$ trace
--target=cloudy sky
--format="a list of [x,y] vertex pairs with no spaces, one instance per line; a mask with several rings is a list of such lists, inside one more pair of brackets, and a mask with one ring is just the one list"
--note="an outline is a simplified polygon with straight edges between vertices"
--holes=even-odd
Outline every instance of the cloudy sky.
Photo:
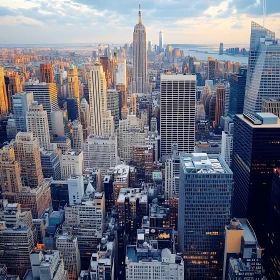
[[[132,41],[133,26],[137,23],[138,1],[134,0],[0,0],[0,43],[5,44],[28,43],[32,44],[77,43],[124,43]],[[147,29],[148,40],[158,43],[158,33],[161,29],[164,34],[164,43],[202,43],[216,44],[221,41],[227,44],[249,44],[250,25],[251,19],[262,24],[262,0],[141,0],[143,21]],[[266,27],[274,31],[280,38],[280,0],[267,0],[267,14]]]

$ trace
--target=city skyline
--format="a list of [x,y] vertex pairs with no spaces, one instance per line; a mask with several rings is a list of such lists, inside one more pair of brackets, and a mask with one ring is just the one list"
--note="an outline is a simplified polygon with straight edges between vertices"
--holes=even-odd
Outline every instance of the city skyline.
[[[63,0],[58,2],[53,0],[48,1],[44,0],[37,1],[33,0],[0,0],[0,28],[5,31],[0,33],[0,41],[4,44],[21,44],[28,43],[33,44],[88,43],[92,42],[113,43],[120,43],[131,42],[132,21],[135,21],[139,2],[135,0],[126,3],[122,0],[117,0],[112,3],[105,1],[94,3],[88,0]],[[147,39],[158,45],[158,32],[163,31],[165,43],[191,43],[210,44],[217,43],[217,35],[226,44],[243,44],[248,42],[250,22],[253,20],[257,22],[262,22],[262,0],[251,0],[247,1],[233,0],[197,1],[193,3],[189,1],[176,0],[160,1],[151,1],[143,0],[141,2],[143,13],[143,20],[147,29]],[[267,12],[266,27],[272,29],[277,33],[280,32],[280,23],[276,23],[280,13],[280,2],[274,1],[267,1]]]

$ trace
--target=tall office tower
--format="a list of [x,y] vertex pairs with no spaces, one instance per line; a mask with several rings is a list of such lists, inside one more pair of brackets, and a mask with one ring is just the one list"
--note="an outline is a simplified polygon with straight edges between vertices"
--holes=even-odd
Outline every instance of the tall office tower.
[[74,236],[65,232],[61,232],[56,238],[56,247],[61,255],[63,259],[65,267],[65,271],[66,269],[68,273],[68,279],[71,280],[75,280],[79,278],[80,272],[81,263],[80,262],[80,254],[78,246],[77,237]]
[[14,275],[18,275],[22,279],[26,272],[30,267],[30,261],[29,257],[31,252],[36,244],[34,238],[34,233],[32,228],[20,223],[16,225],[8,227],[2,220],[0,230],[0,263],[5,263],[8,269],[8,273]]
[[80,100],[79,83],[78,75],[78,71],[76,67],[77,66],[71,65],[67,73],[68,85],[68,98],[75,98],[79,100]]
[[84,182],[83,175],[71,175],[67,180],[68,188],[69,202],[69,206],[72,206],[76,204],[80,204],[84,195]]
[[152,51],[153,47],[152,41],[148,41],[148,49],[147,50],[149,55]]
[[81,151],[77,151],[71,150],[62,154],[61,159],[60,165],[61,167],[61,176],[63,180],[66,180],[69,176],[74,175],[82,175],[83,173],[83,152]]
[[246,82],[247,69],[241,69],[240,73],[231,75],[230,80],[230,88],[229,105],[229,109],[228,113],[229,117],[233,118],[235,114],[241,114],[243,113],[244,103],[245,92]]
[[233,143],[233,123],[231,123],[230,122],[228,131],[222,131],[222,140],[221,155],[230,168],[231,167],[232,161]]
[[9,111],[12,111],[12,96],[20,92],[22,92],[22,84],[20,74],[19,76],[18,72],[12,71],[7,73],[8,76],[7,77],[9,80],[9,84],[7,88],[6,89],[8,105]]
[[120,114],[119,105],[120,107],[119,100],[119,93],[114,89],[111,89],[107,90],[107,106],[108,110],[110,110],[115,122],[115,126],[118,126],[118,122],[120,118]]
[[0,180],[1,191],[4,198],[9,199],[11,203],[15,200],[12,198],[16,193],[21,191],[22,187],[20,175],[21,173],[21,169],[18,161],[16,161],[15,154],[15,152],[12,144],[8,144],[10,145],[5,145],[0,151],[0,171],[1,175]]
[[220,43],[219,51],[219,55],[223,55],[224,51],[224,44],[222,43]]
[[266,99],[263,99],[262,102],[262,112],[269,112],[274,114],[280,118],[280,98],[276,99],[270,98]]
[[53,71],[51,63],[47,63],[43,64],[40,64],[40,82],[43,83],[54,83],[54,78]]
[[249,113],[253,114],[261,111],[262,99],[265,98],[279,98],[280,78],[279,70],[280,58],[280,42],[275,40],[275,33],[252,21],[251,28],[251,34],[250,47],[247,76],[245,97],[244,104],[244,113]]
[[128,106],[130,114],[135,115],[137,114],[137,95],[135,94],[131,94],[128,98]]
[[67,113],[68,112],[61,110],[57,111],[53,111],[52,110],[51,115],[52,135],[57,137],[64,137],[65,135],[65,127],[68,122],[68,118]]
[[159,53],[163,52],[164,51],[163,44],[163,32],[160,31],[159,34]]
[[225,226],[225,246],[224,251],[223,274],[223,280],[240,279],[240,280],[251,279],[267,279],[262,277],[263,270],[262,265],[262,252],[261,248],[258,243],[255,233],[248,220],[243,218],[239,219],[234,218],[229,222],[231,223]]
[[83,150],[84,154],[84,168],[100,168],[102,175],[105,175],[108,169],[115,166],[117,163],[118,154],[117,151],[117,137],[113,136],[109,137],[95,136],[90,135],[84,144]]
[[273,168],[279,166],[280,162],[280,151],[279,147],[280,131],[280,120],[274,115],[270,113],[257,113],[256,116],[250,114],[236,115],[234,122],[233,151],[232,164],[232,169],[234,176],[234,183],[233,215],[236,217],[247,217],[255,231],[261,246],[265,248],[267,237],[267,224],[269,209],[272,184],[272,178]]
[[139,4],[139,7],[138,24],[136,24],[134,28],[133,39],[133,92],[138,93],[147,93],[148,89],[148,84],[147,63],[147,50],[146,33],[146,29],[144,25],[142,23],[142,19],[141,8]]
[[110,72],[110,60],[108,56],[102,56],[98,59],[100,59],[100,62],[102,66],[103,70],[105,74],[105,76],[107,88],[110,88],[112,83],[112,78],[110,74],[111,70]]
[[196,100],[196,75],[167,75],[161,74],[161,88],[160,111],[160,124],[161,146],[161,156],[166,156],[171,153],[172,144],[177,143],[178,145],[179,152],[185,152],[190,153],[194,151],[195,141],[195,124],[196,108],[195,104]]
[[38,103],[43,105],[43,109],[48,112],[47,113],[50,132],[52,132],[51,121],[51,112],[54,111],[58,111],[59,109],[58,104],[57,93],[56,84],[52,83],[47,84],[45,83],[38,83],[34,82],[36,83],[29,83],[25,85],[25,91],[28,92],[33,92],[33,95],[34,101],[38,101]]
[[66,101],[67,107],[67,111],[68,119],[69,121],[80,120],[80,103],[79,99],[73,98],[67,98]]
[[39,246],[39,248],[36,247],[30,254],[31,269],[28,270],[25,275],[24,280],[33,279],[43,280],[45,279],[68,280],[68,276],[64,266],[64,261],[61,256],[58,250],[42,250]]
[[273,170],[273,179],[271,196],[270,207],[268,227],[268,238],[267,247],[265,253],[265,268],[267,273],[268,279],[278,279],[280,276],[280,266],[278,265],[280,261],[280,253],[278,249],[280,245],[280,230],[279,226],[280,218],[280,169],[278,168]]
[[224,117],[225,107],[225,98],[226,90],[224,85],[219,85],[216,90],[216,99],[215,116],[215,125],[218,126],[220,125],[220,120],[223,115]]
[[207,80],[215,80],[215,76],[216,62],[214,58],[210,57],[208,57],[208,69]]
[[165,162],[165,187],[164,196],[166,201],[168,201],[174,197],[178,196],[179,194],[179,188],[180,168],[180,156],[178,150],[178,145],[173,143],[172,148],[172,154]]
[[23,185],[28,187],[35,188],[42,185],[44,181],[41,164],[39,140],[33,136],[33,132],[19,132],[16,137],[14,144],[16,159],[20,164],[21,168],[21,176]]
[[[231,217],[231,209],[233,185],[233,173],[224,161],[220,155],[209,155],[202,153],[195,153],[191,154],[180,154],[180,183],[179,194],[180,200],[178,214],[178,228],[179,248],[183,255],[185,262],[185,277],[188,279],[221,279],[222,274],[224,229]],[[199,209],[199,211],[194,211],[194,209]]]
[[103,136],[114,136],[115,132],[115,125],[114,118],[111,114],[111,111],[109,110],[104,113],[103,114],[103,126],[102,130],[103,132]]
[[83,130],[83,139],[87,139],[90,133],[90,108],[88,103],[85,98],[82,98],[81,103],[80,110],[80,118]]
[[6,131],[7,135],[7,140],[10,141],[14,139],[15,139],[17,133],[17,129],[16,124],[14,119],[9,118],[7,121]]
[[[215,121],[216,107],[216,94],[214,95],[212,95],[209,102],[208,112],[209,119],[212,124],[212,126]],[[210,96],[209,94],[208,98]]]
[[91,126],[92,132],[94,136],[102,136],[103,130],[102,132],[103,124],[103,113],[107,111],[107,90],[106,83],[105,74],[100,63],[96,63],[90,71],[89,76],[89,97],[90,103],[89,101],[90,106]]
[[127,90],[127,81],[126,64],[126,59],[120,59],[118,62],[116,69],[115,77],[115,81],[116,87],[119,91],[124,92],[128,91]]
[[83,128],[81,124],[78,120],[75,120],[72,124],[72,131],[71,129],[72,135],[72,149],[76,151],[77,151],[81,150],[84,142],[83,133]]
[[47,116],[47,112],[43,110],[43,106],[41,104],[39,105],[37,101],[33,101],[31,105],[30,104],[29,109],[26,116],[27,130],[29,132],[33,132],[33,134],[39,141],[40,148],[48,149],[50,144],[50,137],[48,120]]
[[8,100],[6,90],[5,78],[4,73],[4,68],[2,67],[0,67],[0,119],[8,113]]
[[17,94],[12,96],[13,112],[13,117],[15,120],[16,125],[18,132],[23,131],[21,132],[25,132],[27,131],[26,122],[26,115],[33,100],[33,93],[31,92],[21,92]]

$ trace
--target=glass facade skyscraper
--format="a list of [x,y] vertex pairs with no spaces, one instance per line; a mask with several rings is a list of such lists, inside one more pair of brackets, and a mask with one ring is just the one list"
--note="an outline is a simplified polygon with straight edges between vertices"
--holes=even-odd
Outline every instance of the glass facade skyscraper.
[[225,225],[230,221],[231,215],[231,203],[233,187],[233,176],[232,172],[220,155],[208,155],[204,153],[195,153],[191,154],[180,154],[180,176],[178,222],[179,251],[182,252],[185,263],[185,275],[186,279],[204,280],[209,279],[222,279],[224,233]]
[[251,23],[251,34],[250,49],[248,67],[245,96],[244,107],[244,113],[249,113],[253,114],[256,112],[261,112],[262,98],[276,98],[280,96],[280,41],[275,39],[275,33],[261,26],[254,22]]
[[234,121],[233,151],[232,164],[234,183],[233,214],[236,217],[242,217],[247,218],[254,229],[261,247],[265,247],[267,236],[267,225],[272,183],[272,176],[273,168],[279,166],[280,162],[280,120],[274,115],[270,113],[258,113],[257,117],[250,115],[236,115]]

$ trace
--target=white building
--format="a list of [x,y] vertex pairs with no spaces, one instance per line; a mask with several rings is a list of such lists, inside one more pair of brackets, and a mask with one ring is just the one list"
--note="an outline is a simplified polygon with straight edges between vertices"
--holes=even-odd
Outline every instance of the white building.
[[84,183],[83,176],[81,175],[78,176],[72,175],[67,180],[68,187],[69,203],[70,206],[81,203],[84,193]]
[[114,118],[111,114],[111,111],[109,110],[104,113],[103,114],[103,136],[114,136],[115,132],[115,125]]
[[52,115],[51,116],[52,134],[54,135],[61,136],[61,137],[65,136],[64,126],[65,126],[64,120],[66,111],[59,110],[61,111],[52,111],[50,115]]
[[127,83],[126,68],[126,59],[122,59],[122,61],[118,62],[116,70],[115,79],[116,82],[114,83],[117,85],[125,85],[125,87]]
[[84,142],[83,133],[83,128],[81,124],[78,120],[74,120],[76,121],[72,122],[72,131],[71,129],[72,135],[72,149],[76,151],[77,151],[81,150]]
[[161,156],[166,156],[171,153],[171,148],[173,143],[177,143],[179,148],[179,152],[185,152],[190,153],[194,151],[195,143],[195,128],[196,106],[196,75],[175,75],[171,74],[169,75],[161,74],[161,87],[160,110],[160,124],[161,146]]
[[78,151],[70,150],[61,155],[61,160],[60,164],[61,168],[61,174],[62,180],[64,180],[68,178],[69,176],[74,175],[82,175],[83,173],[83,160],[84,156],[83,155],[83,151]]
[[232,161],[233,143],[233,134],[234,124],[232,123],[227,123],[225,129],[226,130],[222,132],[221,155],[222,157],[228,165],[230,168]]
[[68,274],[68,279],[71,280],[75,280],[78,278],[81,268],[80,253],[79,251],[77,237],[72,236],[65,232],[64,232],[56,237],[56,246],[62,257],[64,262],[65,268],[67,270]]
[[103,113],[107,111],[107,90],[105,74],[103,71],[102,65],[100,63],[96,63],[90,71],[89,76],[89,94],[90,108],[91,112],[90,113],[90,117],[91,127],[93,135],[98,136],[103,136]]
[[48,148],[50,144],[50,136],[47,112],[43,110],[43,106],[41,104],[39,105],[37,101],[33,101],[31,105],[30,104],[29,109],[26,116],[27,127],[27,131],[29,132],[33,132],[33,134],[39,141],[40,148],[48,149]]
[[102,175],[105,175],[108,169],[115,166],[117,163],[117,139],[115,136],[111,137],[94,136],[90,135],[87,139],[83,146],[84,158],[84,168],[96,168],[101,170]]

